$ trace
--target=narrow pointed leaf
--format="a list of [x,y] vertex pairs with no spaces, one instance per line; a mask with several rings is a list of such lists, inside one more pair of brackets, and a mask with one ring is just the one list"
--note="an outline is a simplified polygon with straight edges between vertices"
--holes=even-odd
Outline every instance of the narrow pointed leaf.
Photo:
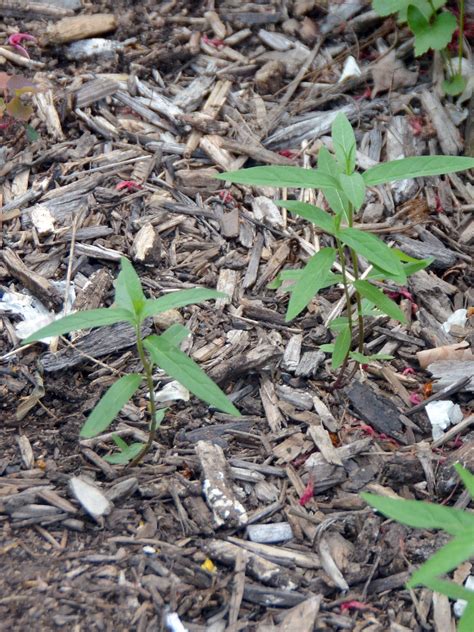
[[180,308],[187,305],[200,303],[208,300],[227,297],[222,292],[218,292],[214,290],[202,288],[195,288],[197,289],[181,290],[156,299],[147,299],[141,313],[141,317],[144,318],[172,309]]
[[295,284],[291,289],[291,295],[285,319],[287,323],[294,318],[305,309],[311,300],[324,285],[328,274],[337,254],[334,248],[325,248],[320,251],[311,257],[306,265],[303,269],[301,275]]
[[120,452],[109,455],[103,457],[105,461],[111,464],[122,465],[126,464],[133,460],[141,451],[145,445],[142,443],[133,443],[128,445],[124,442],[126,446],[122,448]]
[[356,160],[356,142],[353,129],[346,115],[341,111],[336,117],[332,124],[332,139],[337,161],[345,173],[350,174],[354,171]]
[[368,493],[362,493],[363,499],[370,505],[386,516],[411,527],[431,529],[442,529],[452,535],[457,535],[474,529],[474,516],[468,512],[422,501],[388,498]]
[[190,332],[186,327],[178,323],[175,323],[166,329],[166,331],[161,334],[160,338],[168,343],[177,347],[189,336]]
[[328,213],[320,208],[310,204],[293,200],[280,200],[276,202],[277,205],[287,209],[306,219],[329,234],[335,234],[336,228],[334,218]]
[[[336,189],[332,189],[321,187],[321,189],[331,209],[338,215],[343,215],[347,218],[349,215],[349,201],[347,197],[340,186]],[[341,172],[341,170],[337,162],[326,148],[322,147],[319,152],[318,157],[318,170],[330,175],[334,176]]]
[[364,172],[363,178],[367,186],[372,186],[402,180],[426,176],[433,176],[456,172],[474,168],[474,157],[458,156],[421,156],[406,158],[380,164],[373,167]]
[[115,286],[115,304],[119,307],[125,308],[135,313],[138,317],[146,301],[139,278],[133,266],[126,258],[121,257],[121,271],[118,275]]
[[364,201],[366,187],[362,176],[358,173],[352,173],[351,175],[341,174],[339,177],[343,190],[347,197],[354,206],[356,210],[360,209]]
[[71,314],[59,319],[40,329],[22,342],[28,344],[34,341],[53,336],[59,336],[74,331],[110,325],[120,322],[133,322],[133,314],[124,309],[116,308],[100,308],[92,310],[88,310]]
[[[474,604],[474,592],[454,582],[433,577],[425,582],[426,587],[434,591],[444,595],[454,600],[461,599],[468,601]],[[472,632],[473,627],[465,632]]]
[[392,318],[401,322],[407,322],[404,314],[397,304],[380,290],[367,281],[362,280],[354,281],[354,285],[360,294],[371,302],[386,314]]
[[141,374],[129,374],[122,377],[113,384],[107,391],[92,411],[85,423],[80,432],[80,437],[87,438],[93,437],[104,431],[110,424],[125,404],[134,394],[138,389],[143,378]]
[[474,554],[474,529],[472,526],[471,529],[458,535],[435,553],[413,574],[409,581],[408,585],[412,587],[423,584],[433,576],[439,576],[449,572],[458,566],[462,562],[471,558]]
[[263,186],[300,188],[319,188],[323,187],[336,188],[339,186],[337,180],[333,177],[314,169],[306,169],[298,167],[286,166],[270,166],[268,167],[254,167],[237,171],[224,173],[214,176],[218,179],[235,183]]
[[349,351],[351,343],[351,333],[349,327],[345,329],[341,330],[337,336],[336,340],[334,344],[334,348],[332,356],[332,366],[334,370],[340,367],[344,361]]
[[338,235],[341,240],[347,245],[369,261],[384,270],[396,275],[400,282],[405,282],[406,278],[401,264],[398,258],[385,243],[375,236],[369,233],[353,228],[345,228],[340,230]]
[[474,475],[470,471],[465,468],[459,463],[453,465],[455,469],[472,498],[474,499]]
[[[474,629],[474,595],[467,600],[468,602],[465,608],[458,625],[458,632],[472,632]],[[467,591],[472,593],[474,591]]]
[[162,336],[151,335],[144,342],[146,348],[155,363],[199,398],[209,404],[231,415],[240,416],[239,412],[223,392],[194,361]]

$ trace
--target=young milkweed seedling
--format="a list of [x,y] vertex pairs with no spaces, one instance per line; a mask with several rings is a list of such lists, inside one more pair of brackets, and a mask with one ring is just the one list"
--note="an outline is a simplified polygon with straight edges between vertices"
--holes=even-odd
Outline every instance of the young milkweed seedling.
[[[365,363],[375,359],[389,359],[380,355],[364,356],[364,316],[384,314],[403,323],[405,318],[399,306],[383,292],[379,283],[386,280],[403,285],[407,283],[407,276],[429,265],[432,260],[416,260],[395,249],[390,248],[376,236],[353,227],[355,214],[360,210],[364,202],[367,188],[385,183],[412,178],[437,175],[474,168],[474,157],[426,156],[406,158],[378,165],[360,173],[356,170],[356,142],[353,130],[346,116],[339,112],[332,125],[333,156],[324,146],[319,153],[317,170],[280,166],[258,167],[220,174],[219,179],[235,183],[277,187],[316,188],[322,191],[332,212],[327,212],[313,205],[293,200],[280,200],[275,203],[308,220],[324,232],[332,243],[312,256],[302,270],[283,271],[269,287],[277,288],[285,279],[293,283],[287,288],[290,295],[285,321],[290,321],[300,314],[320,290],[332,285],[342,283],[347,303],[347,315],[333,319],[329,326],[336,335],[334,344],[322,345],[321,349],[332,353],[332,365],[334,369],[342,367],[336,384],[339,386],[348,361],[352,359],[359,363]],[[362,279],[358,256],[371,263],[371,270]],[[351,345],[356,322],[358,326],[358,349],[353,351]],[[339,260],[341,274],[332,273],[332,266]]]
[[[425,586],[452,599],[461,599],[467,603],[459,623],[458,632],[472,632],[474,628],[474,592],[441,577],[454,569],[463,562],[474,557],[474,514],[469,510],[461,510],[421,501],[389,498],[363,492],[362,497],[367,503],[386,516],[410,527],[443,530],[454,537],[421,566],[411,577],[406,587]],[[455,468],[472,498],[474,499],[474,475],[457,463]]]
[[73,331],[110,325],[120,322],[130,322],[135,332],[137,353],[142,365],[142,373],[127,374],[116,381],[103,396],[90,414],[80,432],[80,437],[89,438],[102,433],[111,423],[125,404],[136,392],[145,380],[148,392],[150,425],[146,444],[136,443],[129,445],[116,435],[114,439],[120,453],[106,457],[109,462],[122,464],[131,461],[135,466],[151,448],[165,411],[157,410],[153,382],[154,367],[159,367],[203,401],[231,415],[240,416],[239,412],[223,392],[192,359],[180,350],[179,345],[190,332],[181,324],[172,324],[162,335],[151,335],[142,340],[142,327],[144,320],[163,311],[226,296],[219,292],[207,289],[182,290],[156,299],[146,299],[138,275],[130,262],[122,257],[121,268],[115,286],[115,299],[112,307],[89,310],[68,315],[42,328],[25,340],[26,344],[49,337],[62,335]]

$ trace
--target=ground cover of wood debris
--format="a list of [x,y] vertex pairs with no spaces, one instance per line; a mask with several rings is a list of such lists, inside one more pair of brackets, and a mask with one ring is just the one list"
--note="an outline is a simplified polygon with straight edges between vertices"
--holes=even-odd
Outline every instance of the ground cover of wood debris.
[[[433,153],[473,155],[472,100],[439,97],[440,67],[429,58],[414,59],[410,34],[391,19],[378,19],[367,2],[281,1],[140,2],[59,0],[50,3],[0,0],[0,41],[18,30],[36,36],[26,59],[7,45],[0,46],[2,70],[37,78],[44,89],[34,97],[34,125],[41,139],[29,144],[21,127],[4,128],[0,152],[2,247],[0,262],[0,598],[1,630],[185,630],[200,632],[349,630],[380,631],[455,630],[450,602],[423,589],[409,592],[404,586],[413,567],[425,560],[444,541],[439,534],[408,529],[372,513],[358,496],[362,489],[466,507],[470,501],[457,485],[452,466],[457,460],[474,469],[471,403],[473,388],[472,322],[441,328],[451,314],[474,304],[470,265],[474,235],[472,174],[420,179],[371,190],[358,223],[416,257],[435,257],[430,269],[415,274],[401,293],[387,286],[410,319],[406,327],[382,318],[367,323],[366,351],[393,354],[394,360],[361,368],[344,388],[334,391],[328,358],[317,346],[331,340],[327,320],[345,308],[339,288],[324,291],[296,321],[285,323],[286,294],[265,288],[280,270],[300,267],[326,238],[271,204],[282,191],[226,186],[212,177],[220,171],[259,164],[313,165],[337,112],[344,111],[357,129],[359,167],[366,168],[384,160]],[[87,414],[116,376],[137,369],[130,332],[121,324],[59,340],[57,351],[38,344],[19,351],[27,304],[39,300],[47,310],[61,311],[67,279],[75,290],[75,310],[110,305],[121,255],[133,260],[149,297],[196,286],[223,289],[231,298],[157,317],[148,329],[160,331],[175,319],[191,329],[186,349],[220,385],[243,413],[239,420],[211,410],[194,399],[173,401],[153,450],[140,466],[127,471],[102,459],[114,449],[110,435],[79,442],[78,432]],[[126,440],[142,439],[146,430],[144,391],[124,408],[113,428]],[[461,407],[455,425],[434,442],[425,405],[441,398]],[[205,498],[204,487],[218,490],[231,508],[225,514]],[[454,577],[460,584],[470,573],[470,564],[463,564]],[[169,389],[169,380],[157,374],[157,390]],[[6,308],[14,301],[24,301],[16,314]],[[307,200],[325,205],[317,194]]]

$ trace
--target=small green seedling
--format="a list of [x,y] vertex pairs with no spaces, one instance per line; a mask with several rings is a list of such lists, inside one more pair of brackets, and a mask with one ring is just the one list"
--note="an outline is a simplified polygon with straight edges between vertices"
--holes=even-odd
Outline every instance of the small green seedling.
[[[459,0],[459,27],[455,16],[452,12],[443,10],[448,0],[373,0],[373,8],[379,16],[387,16],[393,13],[397,13],[399,22],[407,22],[415,38],[415,55],[419,56],[430,50],[440,51],[449,77],[443,83],[443,88],[446,94],[453,95],[461,94],[466,86],[466,82],[462,75],[463,42],[464,32],[464,0]],[[453,36],[458,28],[458,69],[454,68],[448,48]]]
[[[332,243],[312,256],[302,270],[282,271],[270,286],[274,288],[286,281],[291,283],[287,289],[290,295],[285,321],[290,321],[300,314],[320,290],[332,285],[342,283],[347,304],[346,315],[334,319],[329,325],[336,336],[334,344],[320,347],[332,354],[332,365],[334,369],[341,367],[340,378],[350,358],[361,364],[376,359],[386,359],[388,356],[364,355],[364,316],[384,314],[400,322],[405,322],[404,314],[398,305],[384,293],[380,283],[385,280],[402,285],[406,283],[408,276],[428,266],[433,259],[416,260],[396,249],[391,249],[377,236],[353,227],[355,215],[363,205],[367,188],[386,183],[416,177],[437,175],[474,168],[474,157],[430,156],[412,157],[377,165],[362,173],[356,172],[356,142],[353,130],[346,116],[339,112],[332,125],[332,138],[335,156],[323,147],[319,153],[317,169],[277,166],[257,167],[221,174],[217,177],[228,182],[275,187],[310,188],[321,189],[332,213],[307,203],[291,200],[280,200],[275,203],[308,220],[324,232]],[[361,278],[358,256],[371,263],[371,271]],[[352,351],[352,340],[356,324],[358,325],[358,350]],[[339,260],[340,274],[332,273],[332,266]],[[348,276],[350,266],[352,278]]]
[[207,289],[182,290],[156,299],[146,299],[138,275],[130,262],[122,257],[121,268],[115,287],[115,298],[113,307],[89,310],[68,315],[44,327],[23,342],[29,343],[53,336],[57,336],[79,330],[100,327],[122,322],[129,322],[135,331],[137,353],[144,371],[125,375],[117,380],[103,396],[90,414],[80,432],[80,436],[86,438],[93,437],[105,431],[126,403],[137,391],[145,380],[148,392],[150,422],[148,439],[145,444],[137,443],[128,445],[117,435],[114,440],[120,452],[107,458],[109,462],[122,464],[131,461],[133,465],[137,464],[152,446],[157,430],[163,419],[165,410],[157,410],[154,391],[153,372],[155,367],[159,367],[206,403],[231,415],[240,416],[239,412],[223,392],[192,359],[180,350],[179,346],[190,332],[181,324],[172,324],[162,335],[151,335],[142,340],[142,325],[146,319],[164,311],[226,296],[219,292]]
[[0,72],[0,94],[4,94],[0,99],[0,129],[7,129],[15,123],[19,123],[24,126],[28,140],[32,141],[37,140],[39,136],[35,129],[28,123],[33,113],[33,108],[24,102],[24,95],[38,93],[38,86],[32,81],[20,76],[14,75],[10,75],[4,72]]
[[[474,513],[469,510],[461,510],[421,501],[389,498],[363,492],[362,498],[379,512],[386,516],[410,527],[443,530],[454,537],[421,566],[411,577],[406,587],[425,586],[452,599],[464,599],[467,603],[459,624],[458,632],[472,632],[474,628],[474,592],[441,577],[454,569],[463,562],[474,558]],[[474,499],[474,475],[457,463],[455,468],[472,498]]]

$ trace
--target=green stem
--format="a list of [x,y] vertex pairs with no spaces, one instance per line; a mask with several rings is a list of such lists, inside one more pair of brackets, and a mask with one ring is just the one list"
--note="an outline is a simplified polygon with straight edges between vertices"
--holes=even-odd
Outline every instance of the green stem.
[[129,465],[129,467],[133,467],[137,465],[148,452],[151,448],[155,439],[157,429],[156,412],[157,414],[154,390],[153,377],[153,369],[152,365],[149,361],[144,348],[141,333],[141,324],[136,325],[136,334],[137,338],[136,345],[138,355],[142,364],[146,380],[149,396],[149,413],[151,417],[148,440],[142,449]]
[[459,24],[458,47],[458,73],[461,77],[462,73],[462,68],[463,46],[464,31],[465,9],[465,5],[464,0],[459,0]]
[[[363,353],[364,341],[365,336],[364,333],[364,326],[362,310],[362,305],[361,296],[359,292],[355,289],[355,294],[357,307],[358,327],[358,349],[359,353]],[[356,281],[359,279],[359,268],[358,264],[357,255],[354,250],[350,249],[351,250],[351,254],[354,272],[354,277]]]
[[349,328],[352,336],[353,326],[352,327],[351,306],[351,299],[349,289],[349,284],[347,278],[346,268],[344,254],[344,250],[342,244],[340,240],[336,238],[336,241],[339,257],[341,264],[341,270],[343,281],[344,292],[346,300],[347,305],[348,315]]
[[[358,329],[358,349],[359,353],[363,353],[364,337],[364,325],[362,311],[362,302],[360,293],[355,289],[355,295],[357,307]],[[356,252],[350,247],[350,251],[353,267],[354,278],[356,282],[359,278],[359,266]],[[349,227],[353,227],[354,212],[354,208],[351,203],[349,206]]]

